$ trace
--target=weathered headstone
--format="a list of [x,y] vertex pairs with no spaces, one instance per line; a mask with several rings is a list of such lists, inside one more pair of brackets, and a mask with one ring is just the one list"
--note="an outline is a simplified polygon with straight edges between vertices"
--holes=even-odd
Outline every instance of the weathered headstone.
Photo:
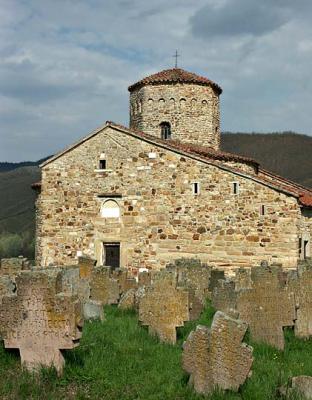
[[204,265],[198,265],[192,266],[188,266],[176,267],[177,278],[178,286],[193,290],[195,298],[196,296],[204,306],[206,299],[210,297],[209,288],[211,273],[211,267]]
[[143,272],[139,272],[138,279],[138,287],[145,286],[150,286],[151,284],[151,273],[146,271],[141,271]]
[[118,308],[123,309],[135,309],[136,303],[136,289],[130,289],[122,295],[118,305]]
[[90,280],[90,299],[95,300],[102,302],[105,306],[105,304],[117,304],[119,300],[120,294],[120,290],[119,285],[117,280],[111,277],[110,271],[110,267],[98,266],[93,269]]
[[197,326],[196,330],[191,332],[183,346],[182,364],[184,369],[190,376],[190,384],[193,385],[196,392],[206,394],[213,392],[216,388],[238,390],[239,386],[244,383],[250,371],[253,360],[252,354],[253,348],[241,342],[247,329],[247,324],[242,321],[233,319],[223,313],[218,311],[215,315],[210,329],[204,326]]
[[312,376],[307,376],[301,375],[303,376],[297,376],[291,378],[290,386],[286,385],[279,388],[279,393],[280,397],[287,400],[300,399],[308,400],[312,400]]
[[283,286],[280,280],[281,267],[267,267],[262,266],[253,268],[251,273],[252,285],[251,289],[240,290],[237,301],[237,310],[239,313],[239,318],[247,322],[249,326],[250,332],[253,340],[263,342],[283,350],[284,348],[284,340],[283,327],[294,325],[294,321],[296,317],[295,310],[295,303],[294,294],[285,286]]
[[96,264],[96,260],[93,259],[89,257],[83,256],[82,256],[78,258],[79,275],[81,279],[90,279],[93,269],[94,268]]
[[42,366],[54,366],[59,374],[63,371],[64,359],[60,349],[71,349],[77,346],[81,337],[82,317],[81,304],[77,297],[58,292],[58,285],[59,271],[49,271],[45,272],[33,271],[25,271],[16,277],[17,290],[14,294],[3,297],[0,307],[0,332],[4,342],[5,348],[19,348],[22,364],[29,370],[37,369]]
[[212,295],[213,290],[217,285],[219,280],[225,280],[225,273],[223,270],[213,269],[212,268],[211,272],[209,284],[208,290]]
[[229,315],[234,316],[237,312],[237,297],[238,295],[236,289],[236,284],[234,281],[224,280],[219,280],[212,293],[212,305],[215,310],[221,311]]
[[156,276],[152,286],[145,288],[145,295],[140,299],[139,306],[139,319],[143,325],[149,325],[149,333],[158,335],[161,341],[172,343],[176,343],[176,327],[184,325],[184,322],[189,320],[189,295],[187,290],[176,287],[176,281],[173,275],[165,271],[163,271]]
[[303,268],[299,267],[298,274],[296,278],[290,279],[289,286],[293,291],[295,295],[296,307],[295,336],[302,338],[309,338],[312,334],[312,268]]

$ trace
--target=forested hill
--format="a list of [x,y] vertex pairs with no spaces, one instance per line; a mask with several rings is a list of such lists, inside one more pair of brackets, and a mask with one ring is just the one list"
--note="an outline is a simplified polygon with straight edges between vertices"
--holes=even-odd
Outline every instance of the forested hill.
[[308,187],[312,188],[312,136],[303,135],[291,132],[264,134],[252,133],[232,133],[224,132],[221,137],[221,146],[222,150],[251,157],[260,162],[262,167],[278,174]]
[[46,157],[37,161],[27,161],[12,163],[14,162],[0,162],[0,172],[6,172],[14,170],[18,168],[23,167],[37,166],[44,162],[46,160],[52,156],[48,156],[50,157]]

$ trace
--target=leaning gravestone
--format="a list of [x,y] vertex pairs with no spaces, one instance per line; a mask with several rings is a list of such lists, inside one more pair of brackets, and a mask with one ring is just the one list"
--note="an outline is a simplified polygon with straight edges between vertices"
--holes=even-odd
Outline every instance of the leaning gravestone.
[[240,385],[244,383],[250,371],[253,360],[252,354],[253,350],[252,347],[242,343],[243,338],[247,329],[247,324],[242,321],[231,318],[218,310],[215,315],[210,329],[204,326],[197,326],[196,330],[191,332],[183,346],[182,364],[183,368],[190,376],[189,383],[194,386],[195,391],[199,393],[206,394],[213,392],[216,388],[229,389],[237,391]]
[[169,343],[176,343],[176,327],[183,326],[185,321],[189,321],[189,296],[188,291],[182,288],[177,288],[175,276],[169,272],[163,271],[156,275],[152,286],[145,288],[145,293],[139,303],[139,319],[143,325],[148,325],[150,334],[157,334],[161,341]]
[[29,271],[22,272],[16,279],[17,289],[16,293],[3,297],[0,307],[0,333],[4,341],[5,348],[19,348],[22,363],[28,370],[35,370],[43,366],[47,367],[54,366],[60,375],[64,365],[64,359],[60,349],[71,349],[77,346],[81,337],[82,319],[81,304],[77,297],[58,292],[59,271],[50,271],[45,272]]
[[237,304],[237,309],[240,319],[248,323],[252,339],[256,341],[263,342],[282,350],[284,349],[284,338],[283,327],[294,325],[294,320],[296,319],[294,294],[288,287],[283,285],[280,279],[281,273],[281,267],[276,267],[261,266],[253,268],[251,273],[252,285],[251,289],[241,290],[238,295]]

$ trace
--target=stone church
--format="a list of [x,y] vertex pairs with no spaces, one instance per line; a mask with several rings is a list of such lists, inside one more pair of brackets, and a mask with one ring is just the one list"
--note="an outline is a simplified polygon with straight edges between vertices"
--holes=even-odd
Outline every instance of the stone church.
[[76,264],[78,255],[87,255],[97,259],[98,264],[126,267],[135,274],[139,268],[158,269],[165,266],[168,262],[183,257],[196,257],[216,267],[231,268],[258,265],[261,260],[282,263],[285,268],[295,266],[298,260],[311,256],[312,214],[312,191],[265,170],[253,159],[224,152],[220,148],[220,123],[219,100],[222,90],[219,85],[208,79],[176,67],[147,77],[130,86],[130,128],[109,121],[63,151],[53,156],[42,164],[42,182],[32,185],[37,192],[37,221],[36,264],[42,266]]

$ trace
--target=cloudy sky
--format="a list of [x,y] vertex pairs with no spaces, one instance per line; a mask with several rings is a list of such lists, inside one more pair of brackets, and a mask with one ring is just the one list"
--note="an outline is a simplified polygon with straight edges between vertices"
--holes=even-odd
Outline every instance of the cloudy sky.
[[173,66],[174,60],[172,56],[177,48],[180,54],[179,64],[182,68],[204,75],[220,84],[224,91],[221,98],[222,131],[276,131],[291,130],[312,135],[312,82],[311,78],[312,60],[312,0],[87,0],[0,0],[0,161],[35,160],[56,152],[108,120],[128,125],[128,85],[147,75]]

